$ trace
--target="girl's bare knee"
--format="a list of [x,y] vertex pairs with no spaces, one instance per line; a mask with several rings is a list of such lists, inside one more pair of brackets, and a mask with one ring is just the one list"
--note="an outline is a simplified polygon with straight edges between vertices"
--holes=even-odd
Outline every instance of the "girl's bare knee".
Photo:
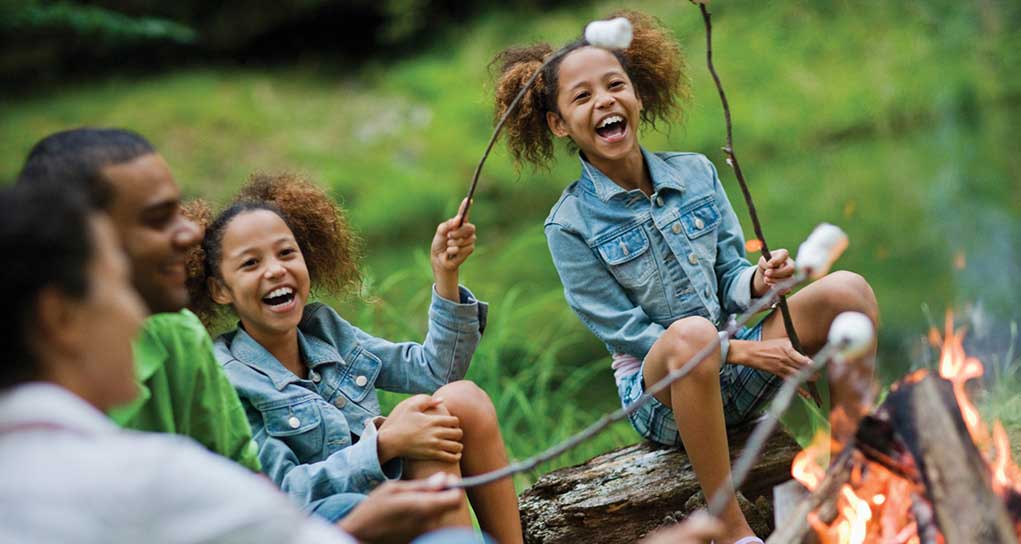
[[445,385],[435,392],[433,396],[443,398],[443,405],[453,415],[459,418],[464,425],[467,421],[476,426],[482,424],[491,423],[496,424],[496,411],[488,394],[473,382],[466,380],[460,380]]
[[835,312],[850,311],[858,311],[866,314],[875,322],[878,318],[878,305],[873,290],[866,280],[860,275],[849,271],[835,271],[820,281],[825,281],[824,299],[827,306]]
[[[718,331],[713,323],[702,317],[688,317],[677,321],[670,325],[668,333],[675,347],[667,361],[670,370],[675,370],[683,367],[697,354],[704,348],[718,339]],[[721,363],[718,349],[716,354],[705,359],[690,371],[688,377],[697,380],[717,380]]]

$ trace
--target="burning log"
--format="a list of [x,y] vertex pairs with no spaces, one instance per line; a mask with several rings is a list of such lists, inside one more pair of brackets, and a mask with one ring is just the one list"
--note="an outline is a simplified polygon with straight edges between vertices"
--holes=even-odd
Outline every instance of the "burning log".
[[[661,526],[680,521],[706,503],[684,450],[644,442],[599,456],[581,465],[558,470],[545,475],[520,496],[520,507],[526,543],[572,542],[633,543],[641,536]],[[746,485],[740,489],[739,501],[753,529],[761,535],[769,534],[772,516],[767,500],[755,500],[769,495],[773,486],[790,479],[790,464],[799,448],[791,436],[776,432],[769,440]],[[732,459],[739,456],[752,428],[745,427],[729,435]]]
[[884,409],[890,412],[893,425],[913,454],[932,503],[937,523],[948,544],[959,543],[1016,543],[1017,539],[1003,499],[995,494],[991,486],[990,470],[983,457],[971,438],[960,411],[950,382],[929,374],[916,383],[904,385],[892,393],[884,404]]
[[[974,442],[951,383],[935,375],[917,374],[909,377],[896,388],[876,412],[862,421],[852,442],[845,446],[820,482],[769,539],[770,544],[813,543],[820,541],[818,530],[826,534],[823,542],[907,542],[961,544],[982,543],[1012,543],[1018,541],[1005,499],[994,491],[990,467]],[[845,527],[835,527],[838,509]],[[855,520],[854,508],[861,509]]]

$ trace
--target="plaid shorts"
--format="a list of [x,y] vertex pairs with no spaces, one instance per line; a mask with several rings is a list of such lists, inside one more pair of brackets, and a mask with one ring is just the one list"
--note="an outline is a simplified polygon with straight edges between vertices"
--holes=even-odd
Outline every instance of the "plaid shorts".
[[[723,364],[720,373],[720,382],[726,425],[730,427],[746,421],[774,396],[783,383],[783,379],[771,373],[736,364]],[[651,398],[628,417],[630,422],[642,437],[661,444],[679,446],[681,442],[672,409],[655,398]],[[618,390],[623,406],[629,405],[637,400],[645,390],[642,370],[622,379],[618,385]],[[739,340],[761,340],[762,322],[752,328],[744,327],[733,338]]]

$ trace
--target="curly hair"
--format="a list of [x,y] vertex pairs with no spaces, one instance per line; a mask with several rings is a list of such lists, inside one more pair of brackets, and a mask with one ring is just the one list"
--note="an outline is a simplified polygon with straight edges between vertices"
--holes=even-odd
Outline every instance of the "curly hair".
[[[498,54],[491,63],[490,67],[500,67],[495,94],[495,120],[501,118],[523,86],[551,55],[560,54],[545,67],[531,88],[526,91],[517,110],[508,119],[505,125],[507,144],[516,164],[527,163],[540,167],[547,165],[554,155],[554,140],[546,121],[547,112],[559,113],[557,105],[558,78],[560,63],[570,52],[591,45],[582,37],[574,40],[555,52],[549,44],[541,43],[526,47],[511,47]],[[679,45],[671,33],[655,17],[638,11],[624,10],[612,13],[608,18],[625,17],[633,24],[633,38],[629,47],[622,51],[612,51],[631,80],[643,103],[642,122],[654,128],[657,121],[668,122],[681,114],[680,107],[690,96],[685,61]]]
[[223,307],[212,301],[207,278],[221,278],[222,242],[227,227],[235,217],[251,211],[266,210],[277,214],[293,233],[306,263],[312,288],[317,291],[337,295],[357,289],[361,281],[358,265],[361,241],[350,227],[343,209],[328,196],[322,189],[298,175],[288,173],[276,175],[254,174],[230,204],[214,217],[207,203],[200,200],[190,202],[184,206],[184,214],[206,229],[202,243],[191,251],[188,260],[188,275],[187,284],[191,299],[190,308],[208,325],[214,323],[221,313]]

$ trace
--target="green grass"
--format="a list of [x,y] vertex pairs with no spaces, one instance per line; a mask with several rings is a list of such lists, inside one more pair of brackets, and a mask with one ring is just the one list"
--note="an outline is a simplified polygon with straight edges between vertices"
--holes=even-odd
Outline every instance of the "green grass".
[[[716,63],[731,100],[737,147],[772,247],[795,248],[817,222],[832,221],[847,229],[852,243],[839,265],[862,273],[874,285],[882,310],[880,367],[887,383],[914,363],[913,341],[927,329],[922,306],[937,308],[981,301],[996,319],[1015,318],[1021,265],[1021,159],[1013,130],[1021,119],[1021,6],[1008,2],[904,1],[863,5],[853,2],[792,3],[738,0],[713,4]],[[485,65],[502,47],[541,39],[559,44],[574,36],[586,20],[606,13],[618,4],[599,2],[549,13],[493,11],[459,27],[438,33],[433,43],[395,63],[369,59],[356,69],[313,58],[279,69],[213,66],[47,89],[30,98],[0,102],[0,179],[13,178],[31,144],[50,131],[87,124],[128,126],[150,137],[166,157],[187,194],[223,202],[254,171],[299,170],[324,184],[343,203],[366,242],[367,296],[337,303],[345,315],[368,330],[399,340],[423,336],[429,279],[424,251],[435,224],[455,211],[490,131],[492,79]],[[542,235],[541,223],[563,187],[577,175],[577,160],[564,152],[549,172],[516,171],[499,145],[483,174],[472,218],[479,228],[479,249],[463,270],[463,281],[491,305],[491,322],[469,374],[494,397],[513,458],[536,453],[617,405],[607,354],[567,308]],[[684,1],[646,0],[627,4],[659,16],[674,30],[687,54],[694,93],[684,124],[641,135],[648,149],[699,151],[714,159],[748,233],[744,204],[719,151],[724,139],[721,109],[704,66],[704,34],[697,10]],[[585,449],[564,456],[557,464],[573,463],[636,438],[627,425],[619,425]],[[959,253],[967,258],[963,270],[952,265]]]

